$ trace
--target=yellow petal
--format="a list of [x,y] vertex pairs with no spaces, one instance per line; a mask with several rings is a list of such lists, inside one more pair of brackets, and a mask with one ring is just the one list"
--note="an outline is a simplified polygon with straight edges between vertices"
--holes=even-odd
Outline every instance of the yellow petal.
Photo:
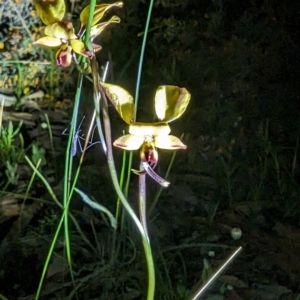
[[163,122],[150,123],[146,123],[136,122],[135,123],[131,123],[129,127],[129,133],[134,135],[149,136],[163,135],[166,136],[171,132],[171,130],[168,124]]
[[112,16],[111,19],[106,22],[103,22],[96,25],[91,28],[91,31],[90,35],[92,42],[98,35],[102,34],[101,33],[106,27],[107,26],[112,23],[120,23],[121,20],[120,19],[118,16]]
[[47,37],[43,37],[34,42],[34,44],[42,45],[48,47],[53,47],[53,48],[61,46],[62,44],[61,40],[53,37],[45,36]]
[[129,92],[119,86],[100,82],[100,83],[104,90],[107,96],[123,120],[128,124],[132,123],[134,118],[134,111],[135,113],[133,98],[129,93]]
[[180,139],[176,137],[171,135],[166,135],[168,136],[155,136],[154,139],[154,145],[158,148],[170,150],[182,149],[186,149],[188,147],[182,143]]
[[75,53],[88,57],[92,56],[89,53],[89,52],[86,48],[84,44],[81,40],[70,40],[70,44]]
[[59,39],[63,39],[67,41],[71,39],[78,39],[78,38],[75,34],[74,27],[73,29],[73,24],[70,22],[56,22],[52,24],[45,27],[45,35],[54,37]]
[[129,135],[126,135],[122,136],[115,141],[114,141],[113,145],[116,147],[118,147],[127,150],[136,150],[140,148],[144,141],[144,137],[142,136],[138,136],[127,134]]
[[184,88],[181,88],[177,86],[166,85],[162,86],[158,86],[155,97],[155,107],[156,113],[158,118],[166,122],[170,122],[180,117],[186,109],[191,97],[190,93]]
[[44,24],[48,25],[54,23],[54,22],[62,20],[66,11],[65,0],[34,0],[34,5],[37,11],[37,13],[41,19]]
[[[92,26],[98,23],[103,17],[107,10],[108,10],[112,7],[122,7],[124,3],[120,2],[114,2],[116,3],[108,4],[102,4],[96,5],[93,19]],[[83,9],[80,15],[80,19],[82,26],[85,26],[87,24],[89,16],[90,7],[89,5]]]

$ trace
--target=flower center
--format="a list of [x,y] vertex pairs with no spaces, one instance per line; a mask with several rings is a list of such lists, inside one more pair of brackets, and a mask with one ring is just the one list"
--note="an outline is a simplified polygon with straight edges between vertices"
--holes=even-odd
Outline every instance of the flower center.
[[144,137],[145,139],[143,145],[142,145],[140,154],[142,162],[147,163],[152,167],[150,168],[155,168],[156,165],[158,160],[158,154],[153,142],[154,139],[153,136],[148,136],[148,135]]

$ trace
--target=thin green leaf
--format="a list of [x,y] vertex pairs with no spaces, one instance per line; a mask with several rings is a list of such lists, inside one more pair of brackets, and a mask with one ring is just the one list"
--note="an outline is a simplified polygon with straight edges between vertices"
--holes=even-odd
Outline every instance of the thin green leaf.
[[97,203],[93,201],[83,192],[77,188],[75,186],[74,190],[81,196],[83,201],[93,208],[99,211],[104,213],[108,216],[110,220],[111,225],[115,230],[117,227],[117,222],[113,215],[111,214],[109,210],[108,210],[103,206],[98,203]]

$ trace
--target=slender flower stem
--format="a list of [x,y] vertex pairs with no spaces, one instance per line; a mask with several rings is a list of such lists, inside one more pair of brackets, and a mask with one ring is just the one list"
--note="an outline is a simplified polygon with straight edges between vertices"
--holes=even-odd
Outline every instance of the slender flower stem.
[[149,240],[147,235],[141,223],[132,209],[124,195],[119,185],[117,174],[115,167],[112,148],[111,133],[110,120],[108,112],[108,105],[107,101],[106,96],[99,83],[98,87],[101,94],[102,106],[102,112],[104,128],[106,143],[107,141],[107,160],[112,180],[115,190],[123,205],[132,218],[136,224],[140,232],[142,237],[142,241],[146,258],[148,270],[148,291],[147,300],[154,300],[155,284],[155,275],[153,258]]
[[96,4],[96,0],[90,0],[89,17],[86,29],[85,42],[85,44],[90,52],[94,54],[94,52],[92,44],[90,40],[90,33],[94,16],[94,13]]
[[72,171],[72,166],[73,158],[71,154],[71,145],[74,138],[78,115],[78,111],[83,77],[82,73],[80,73],[78,79],[77,88],[75,98],[75,102],[74,106],[72,119],[66,152],[65,166],[64,177],[64,185],[63,202],[63,206],[65,210],[64,219],[64,232],[67,258],[68,260],[72,281],[75,287],[75,282],[74,275],[72,267],[71,254],[71,250],[69,236],[69,218],[68,214],[69,210],[69,204],[72,194],[71,195],[70,190]]
[[[135,96],[135,108],[137,108],[138,104],[140,87],[141,77],[145,50],[149,28],[151,17],[152,12],[153,8],[154,0],[151,0],[149,5],[147,18],[145,28],[143,39],[142,46],[139,63],[138,68],[138,72],[136,85]],[[135,122],[136,120],[136,115],[134,120]]]
[[140,167],[139,182],[139,208],[140,220],[142,224],[146,234],[147,234],[148,240],[150,240],[149,237],[147,228],[146,211],[146,173],[142,162],[141,161]]

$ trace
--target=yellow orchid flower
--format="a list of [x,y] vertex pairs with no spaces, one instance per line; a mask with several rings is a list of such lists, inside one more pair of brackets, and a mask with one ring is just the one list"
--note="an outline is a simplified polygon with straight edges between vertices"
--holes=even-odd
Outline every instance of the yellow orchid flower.
[[[39,15],[47,26],[46,25],[45,32],[46,36],[41,38],[34,43],[35,44],[41,45],[52,48],[59,48],[56,54],[56,64],[65,67],[69,67],[73,59],[75,59],[74,52],[87,58],[91,58],[93,54],[87,48],[80,38],[84,34],[89,13],[89,5],[82,11],[80,16],[81,24],[80,32],[76,35],[72,22],[61,21],[63,17],[65,8],[61,8],[61,0],[56,0],[52,7],[38,0],[35,0],[35,4]],[[112,16],[108,21],[97,24],[101,19],[109,8],[116,6],[121,7],[123,2],[117,2],[112,4],[102,4],[96,6],[90,36],[91,42],[103,31],[108,24],[120,22],[120,18],[116,16]],[[101,49],[100,45],[93,44],[93,49],[95,53]],[[52,14],[47,15],[47,13],[51,7]]]
[[[49,25],[45,29],[45,36],[33,43],[36,44],[41,45],[52,48],[59,48],[56,54],[56,61],[57,65],[61,65],[65,67],[69,66],[72,61],[72,50],[78,54],[88,57],[92,56],[87,49],[82,41],[78,38],[76,34],[72,23],[68,22],[59,21]],[[98,51],[102,47],[94,45],[94,51]]]
[[[154,172],[158,159],[158,154],[156,148],[171,150],[181,149],[185,149],[188,147],[182,143],[180,139],[175,136],[169,134],[171,130],[168,123],[180,117],[185,110],[190,100],[191,95],[186,89],[168,85],[160,86],[156,89],[155,104],[156,115],[161,121],[152,123],[132,122],[134,111],[133,98],[126,90],[121,87],[101,82],[100,83],[108,97],[124,121],[129,124],[129,134],[120,137],[112,143],[116,147],[128,150],[135,150],[140,149],[140,158],[146,172],[162,186],[167,187],[169,183]],[[139,174],[137,170],[132,170],[136,173]]]

